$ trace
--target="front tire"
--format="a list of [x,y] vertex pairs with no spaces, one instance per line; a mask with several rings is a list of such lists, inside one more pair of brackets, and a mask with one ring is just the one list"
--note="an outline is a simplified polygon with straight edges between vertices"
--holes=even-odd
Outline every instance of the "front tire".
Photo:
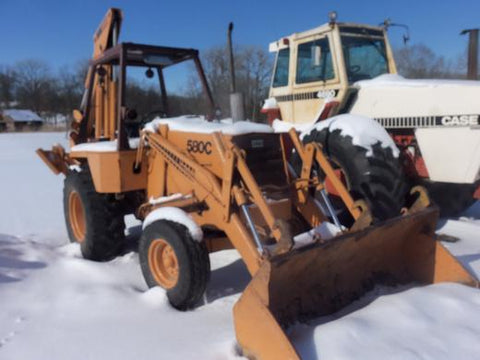
[[107,194],[101,194],[96,192],[90,173],[86,168],[80,172],[74,171],[69,172],[66,177],[64,183],[64,198],[63,196],[65,218],[68,235],[71,242],[76,242],[80,244],[82,255],[85,259],[97,261],[105,261],[110,260],[119,254],[124,244],[125,236],[124,232],[125,228],[124,217],[119,203],[114,199],[113,195]]
[[146,226],[141,237],[139,247],[139,254],[141,269],[148,287],[160,286],[167,291],[167,296],[171,305],[179,310],[186,310],[195,306],[204,294],[210,275],[210,265],[209,256],[205,244],[194,240],[185,226],[168,220],[158,220]]

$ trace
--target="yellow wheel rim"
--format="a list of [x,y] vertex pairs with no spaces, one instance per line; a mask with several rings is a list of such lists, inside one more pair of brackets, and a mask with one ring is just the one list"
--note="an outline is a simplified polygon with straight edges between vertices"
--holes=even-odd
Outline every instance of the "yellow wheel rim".
[[77,242],[81,243],[85,240],[86,230],[86,225],[85,212],[79,193],[75,191],[72,191],[69,196],[69,202],[68,200],[69,208],[69,214],[71,229],[75,238]]
[[177,284],[179,275],[179,269],[178,260],[173,248],[165,239],[156,239],[151,242],[148,251],[148,260],[149,268],[156,282],[162,287],[166,289],[172,288]]

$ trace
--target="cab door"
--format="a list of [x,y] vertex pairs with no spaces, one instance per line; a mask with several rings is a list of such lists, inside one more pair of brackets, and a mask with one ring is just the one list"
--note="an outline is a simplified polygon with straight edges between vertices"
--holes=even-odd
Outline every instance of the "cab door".
[[294,122],[299,123],[303,123],[314,122],[318,117],[326,100],[335,98],[339,95],[340,81],[335,60],[332,54],[330,36],[326,34],[320,34],[313,37],[308,37],[307,39],[299,40],[296,45],[296,63],[294,68],[293,105],[293,110]]
[[274,97],[280,110],[282,120],[292,122],[293,118],[292,99],[291,88],[289,85],[291,63],[290,62],[291,57],[290,50],[290,46],[282,49],[278,50],[276,57],[276,63],[270,91],[270,97]]

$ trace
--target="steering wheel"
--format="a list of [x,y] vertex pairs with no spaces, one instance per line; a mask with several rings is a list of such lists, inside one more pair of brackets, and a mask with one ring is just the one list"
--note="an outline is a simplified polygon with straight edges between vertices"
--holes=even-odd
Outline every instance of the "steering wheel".
[[161,117],[162,118],[166,117],[166,114],[164,110],[160,108],[158,108],[151,111],[150,111],[143,115],[140,121],[140,127],[144,127],[143,126],[157,117]]
[[130,109],[131,115],[130,113],[126,122],[125,120],[125,127],[128,137],[139,137],[139,132],[144,126],[146,124],[151,121],[155,118],[159,116],[161,117],[165,117],[165,113],[162,109],[158,108],[151,111],[143,115],[139,118],[136,111],[134,109]]
[[355,74],[359,72],[361,68],[360,65],[353,65],[349,67],[349,71],[351,74]]

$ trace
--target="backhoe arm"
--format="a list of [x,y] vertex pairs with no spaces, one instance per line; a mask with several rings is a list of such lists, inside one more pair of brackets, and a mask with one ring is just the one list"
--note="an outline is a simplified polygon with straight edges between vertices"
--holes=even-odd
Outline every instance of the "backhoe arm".
[[[117,117],[115,113],[116,109],[117,82],[114,76],[112,66],[103,66],[105,73],[101,76],[95,72],[96,70],[94,66],[90,66],[85,81],[85,88],[80,107],[80,110],[75,110],[72,125],[71,139],[74,144],[81,142],[87,135],[91,135],[93,127],[93,118],[96,122],[95,127],[95,138],[114,138],[115,127],[114,119]],[[107,50],[117,45],[123,17],[122,10],[115,8],[110,8],[96,31],[94,35],[94,47],[92,60],[99,58]],[[94,106],[88,106],[89,103]]]

